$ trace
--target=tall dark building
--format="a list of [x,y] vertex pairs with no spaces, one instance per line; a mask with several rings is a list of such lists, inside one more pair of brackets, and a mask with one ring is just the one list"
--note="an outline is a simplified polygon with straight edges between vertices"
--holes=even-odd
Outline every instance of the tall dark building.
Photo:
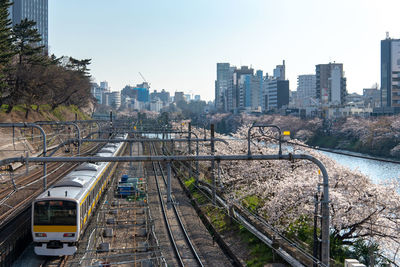
[[346,84],[346,78],[344,77],[343,64],[339,63],[330,63],[328,64],[322,64],[316,65],[316,97],[320,102],[322,104],[344,104],[347,93]]
[[290,104],[289,103],[289,81],[287,80],[280,80],[273,78],[275,79],[268,79],[266,82],[265,108],[267,110],[274,110],[282,108],[282,106]]
[[381,41],[381,107],[393,107],[396,113],[400,112],[400,39],[391,39],[387,33],[386,39]]
[[175,92],[174,97],[174,102],[177,103],[183,101],[185,101],[184,94],[184,92]]
[[25,19],[32,20],[36,22],[36,27],[41,35],[42,40],[38,45],[44,45],[48,50],[48,0],[12,0],[13,4],[10,8],[10,17],[12,21],[12,25],[19,24],[21,20]]

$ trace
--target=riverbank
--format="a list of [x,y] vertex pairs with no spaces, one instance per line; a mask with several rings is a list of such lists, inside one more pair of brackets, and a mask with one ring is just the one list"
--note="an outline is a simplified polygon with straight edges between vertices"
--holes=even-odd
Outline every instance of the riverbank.
[[394,160],[399,158],[391,155],[391,149],[395,146],[394,142],[383,142],[374,146],[374,143],[368,142],[363,143],[358,139],[350,139],[342,137],[335,135],[328,135],[316,134],[308,140],[307,140],[306,144],[315,147],[317,146],[321,148],[327,149],[327,151],[331,150],[331,152],[342,152],[359,153],[368,158],[377,157],[383,159]]
[[312,146],[317,146],[327,148],[344,150],[361,153],[373,156],[395,159],[400,159],[400,115],[363,118],[364,117],[350,117],[334,120],[325,120],[321,118],[303,119],[292,116],[284,116],[275,114],[271,115],[256,115],[243,113],[239,114],[221,113],[207,115],[207,117],[215,126],[217,132],[225,134],[229,134],[237,131],[241,126],[255,122],[270,125],[277,125],[284,131],[291,131],[291,138],[300,140]]

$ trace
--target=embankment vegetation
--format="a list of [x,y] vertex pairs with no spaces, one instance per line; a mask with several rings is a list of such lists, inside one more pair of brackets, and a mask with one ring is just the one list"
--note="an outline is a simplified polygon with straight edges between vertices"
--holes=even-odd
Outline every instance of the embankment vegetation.
[[0,105],[8,113],[12,111],[14,107],[22,107],[25,111],[25,117],[28,118],[30,111],[39,111],[42,106],[49,107],[53,110],[62,105],[74,105],[79,108],[87,106],[92,98],[90,92],[90,76],[88,66],[91,60],[87,59],[81,60],[66,56],[58,57],[54,55],[48,55],[46,46],[40,45],[41,40],[41,36],[35,27],[36,23],[27,19],[23,20],[18,24],[12,27],[9,18],[8,8],[10,5],[10,0],[0,0]]

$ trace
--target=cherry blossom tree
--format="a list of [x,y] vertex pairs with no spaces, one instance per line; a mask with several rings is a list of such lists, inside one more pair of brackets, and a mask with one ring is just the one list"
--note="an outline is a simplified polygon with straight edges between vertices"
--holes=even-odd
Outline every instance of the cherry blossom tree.
[[[327,169],[329,175],[330,195],[331,234],[337,239],[350,246],[357,239],[373,240],[393,261],[397,261],[396,254],[400,247],[400,209],[399,180],[394,178],[378,184],[373,184],[368,177],[356,171],[345,168],[317,151],[299,146],[305,144],[298,140],[292,140],[295,144],[290,147],[283,147],[284,153],[309,154],[321,160]],[[314,210],[314,195],[317,191],[318,184],[322,182],[322,177],[318,172],[317,166],[305,160],[298,160],[293,162],[285,160],[263,161],[221,161],[220,166],[222,170],[220,177],[223,188],[223,193],[226,199],[231,198],[239,202],[248,196],[257,196],[261,201],[261,206],[256,211],[270,223],[283,232],[302,217],[312,218]],[[223,138],[228,141],[229,145],[219,142],[215,144],[216,154],[247,154],[247,144],[246,140],[249,124],[239,128],[237,132],[229,136],[216,134],[216,138]],[[276,137],[276,132],[269,130],[259,131],[253,130],[251,140],[251,150],[253,155],[258,154],[278,154],[276,140],[270,137]],[[201,142],[200,149],[200,154],[210,154],[210,147]],[[209,163],[202,163],[204,169],[210,167]],[[203,130],[193,128],[200,134]],[[350,128],[351,122],[346,127]],[[365,133],[356,132],[361,135]]]

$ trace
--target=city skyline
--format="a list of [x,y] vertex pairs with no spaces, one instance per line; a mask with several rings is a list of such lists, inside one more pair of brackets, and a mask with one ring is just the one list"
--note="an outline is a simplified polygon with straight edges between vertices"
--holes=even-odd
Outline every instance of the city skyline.
[[[97,82],[107,80],[113,90],[120,90],[127,84],[136,84],[143,81],[137,72],[141,72],[151,84],[152,89],[165,89],[170,92],[183,91],[193,94],[200,94],[204,100],[214,100],[214,82],[216,78],[215,63],[220,62],[228,62],[238,67],[243,65],[267,71],[269,75],[276,64],[286,60],[286,75],[290,82],[290,89],[295,90],[298,75],[315,73],[315,65],[336,62],[343,63],[349,92],[362,93],[362,89],[371,87],[375,83],[380,83],[380,41],[384,40],[387,30],[392,38],[400,38],[400,31],[397,27],[396,11],[400,5],[397,1],[339,1],[324,3],[315,0],[303,1],[282,1],[270,3],[253,0],[243,5],[236,1],[213,1],[191,2],[179,1],[159,2],[119,1],[111,6],[108,1],[60,1],[50,0],[49,5],[49,41],[50,51],[58,56],[69,55],[80,58],[92,58],[92,74]],[[74,20],[69,15],[74,13]]]

